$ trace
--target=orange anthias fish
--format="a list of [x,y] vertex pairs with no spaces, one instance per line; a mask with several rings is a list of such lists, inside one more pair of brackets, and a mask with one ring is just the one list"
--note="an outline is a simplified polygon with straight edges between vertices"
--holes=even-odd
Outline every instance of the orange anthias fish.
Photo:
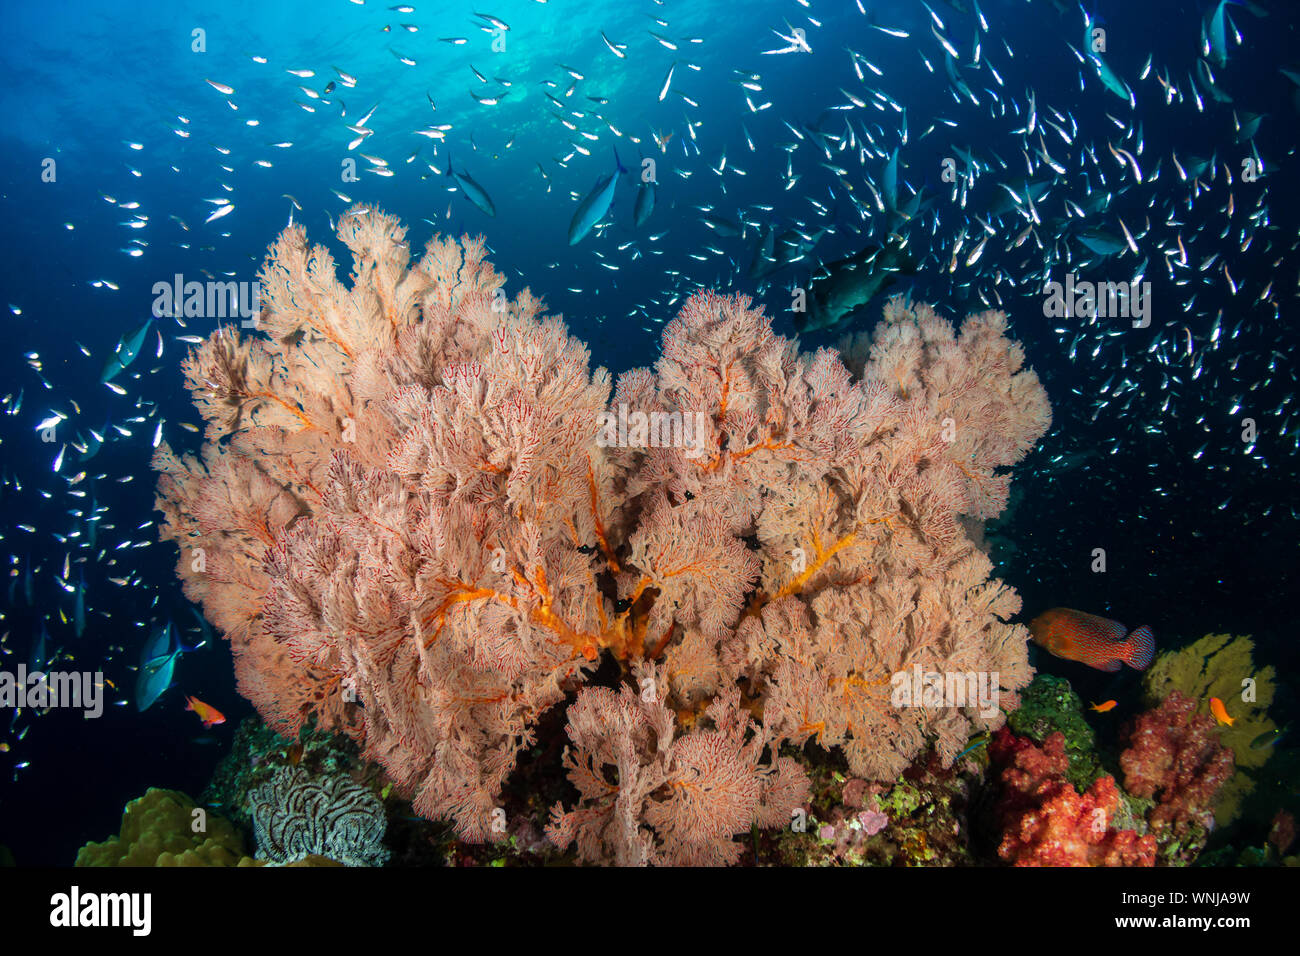
[[1117,700],[1111,699],[1099,704],[1093,703],[1090,708],[1093,711],[1100,713],[1104,713],[1108,712],[1117,706]]
[[215,725],[224,723],[226,718],[220,711],[192,696],[187,696],[187,705],[186,710],[195,712],[199,717],[204,727],[209,728]]
[[1029,626],[1033,639],[1055,656],[1079,662],[1100,670],[1113,672],[1120,670],[1122,662],[1137,670],[1145,670],[1153,660],[1155,647],[1154,636],[1149,626],[1141,626],[1126,634],[1126,628],[1118,622],[1068,608],[1053,608],[1036,617]]
[[1229,716],[1223,703],[1218,697],[1211,697],[1209,701],[1210,712],[1221,726],[1225,725],[1230,726],[1234,724],[1235,718]]

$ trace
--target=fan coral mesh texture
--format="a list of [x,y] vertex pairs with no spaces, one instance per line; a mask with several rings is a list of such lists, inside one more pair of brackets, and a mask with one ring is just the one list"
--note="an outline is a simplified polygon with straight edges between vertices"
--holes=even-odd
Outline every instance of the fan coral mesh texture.
[[569,777],[582,796],[578,808],[568,813],[557,804],[547,834],[563,849],[576,839],[579,857],[590,862],[612,861],[621,864],[723,865],[736,861],[742,849],[731,837],[749,831],[753,825],[776,827],[788,823],[792,809],[807,798],[808,782],[800,765],[782,756],[767,765],[760,764],[765,740],[752,732],[750,717],[740,709],[739,692],[735,687],[719,696],[705,714],[711,728],[676,736],[674,715],[665,705],[663,675],[642,678],[640,696],[625,685],[618,694],[606,688],[584,688],[569,711],[568,732],[573,745],[564,757]]
[[324,856],[349,866],[383,866],[389,855],[382,842],[387,825],[383,805],[371,791],[344,776],[315,777],[297,768],[284,768],[269,781],[249,793],[250,807],[257,844],[257,858],[280,864],[294,863],[312,854]]
[[[783,822],[798,798],[797,771],[774,757],[782,743],[842,747],[855,775],[889,779],[933,742],[948,765],[974,729],[1000,725],[1002,712],[946,700],[901,707],[890,695],[892,675],[908,671],[986,675],[1008,710],[1029,678],[1024,627],[1006,623],[1020,605],[967,536],[963,522],[996,516],[1006,504],[1010,467],[1037,441],[1051,420],[1045,394],[997,311],[970,316],[957,331],[929,307],[892,300],[852,373],[837,350],[800,353],[747,298],[697,292],[665,328],[658,364],[611,378],[526,289],[510,301],[479,240],[434,239],[413,265],[402,226],[380,211],[356,206],[338,224],[354,261],[350,286],[337,280],[332,255],[293,226],[280,235],[262,269],[262,336],[219,329],[185,361],[186,380],[209,426],[201,459],[158,449],[159,503],[187,592],[231,641],[240,688],[276,730],[293,735],[306,718],[356,738],[425,816],[453,819],[463,839],[495,839],[501,788],[544,711],[581,686],[603,653],[658,674],[654,706],[592,687],[570,709],[573,761],[614,747],[627,782],[594,772],[572,817],[560,813],[554,833],[588,858],[723,862],[736,856],[730,837],[754,821]],[[590,725],[595,709],[623,715],[606,728]],[[618,787],[615,819],[598,787]]]

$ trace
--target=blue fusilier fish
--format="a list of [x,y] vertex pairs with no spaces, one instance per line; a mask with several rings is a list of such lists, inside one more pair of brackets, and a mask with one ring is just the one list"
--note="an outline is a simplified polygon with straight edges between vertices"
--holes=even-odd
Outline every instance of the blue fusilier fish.
[[85,449],[78,454],[81,461],[86,461],[94,457],[102,447],[111,424],[110,417],[106,416],[104,426],[99,430],[87,429],[90,437],[86,439],[81,439],[81,445]]
[[1105,87],[1117,96],[1129,103],[1131,108],[1136,108],[1135,98],[1129,87],[1114,73],[1098,53],[1092,51],[1093,35],[1095,22],[1091,15],[1085,11],[1085,26],[1083,51],[1096,70],[1099,78]]
[[1215,64],[1221,68],[1226,66],[1228,51],[1228,31],[1230,27],[1235,39],[1240,43],[1240,37],[1228,14],[1227,8],[1230,2],[1233,6],[1243,7],[1258,17],[1267,16],[1268,11],[1257,4],[1241,0],[1222,0],[1207,13],[1202,25],[1202,53],[1212,59]]
[[1124,241],[1120,238],[1102,230],[1094,230],[1081,231],[1078,235],[1079,241],[1094,253],[1103,256],[1110,256],[1122,251],[1125,247]]
[[202,636],[202,639],[196,649],[212,642],[213,636],[211,628],[201,612],[192,604],[189,609],[196,620]]
[[486,191],[466,173],[456,173],[453,168],[449,157],[448,162],[448,175],[455,180],[463,195],[488,216],[495,217],[495,207],[493,201]]
[[893,211],[897,209],[898,183],[898,151],[896,147],[887,162],[883,176],[883,184],[884,200],[888,210]]
[[96,546],[99,517],[93,485],[90,494],[90,508],[85,512],[86,516],[83,524],[87,542],[92,553]]
[[1001,189],[988,209],[988,217],[992,222],[1015,211],[1028,215],[1032,215],[1035,204],[1043,198],[1052,184],[1051,180],[1042,180],[1035,182],[1020,179],[1011,186],[1004,183],[998,184]]
[[135,691],[137,710],[142,712],[148,709],[170,686],[174,675],[175,663],[182,654],[195,649],[182,647],[169,620],[165,626],[154,630],[142,651]]
[[120,339],[114,353],[105,365],[101,378],[101,382],[106,383],[128,367],[138,355],[144,340],[152,324],[152,317],[134,331]]
[[608,212],[613,201],[619,174],[628,172],[622,165],[614,148],[614,156],[617,170],[600,178],[587,196],[583,199],[574,215],[568,230],[568,243],[572,246],[581,241]]

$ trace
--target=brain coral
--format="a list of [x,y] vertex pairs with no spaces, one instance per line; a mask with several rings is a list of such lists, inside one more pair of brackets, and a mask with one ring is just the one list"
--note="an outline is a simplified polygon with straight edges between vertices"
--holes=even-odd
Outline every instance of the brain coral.
[[296,768],[284,768],[272,780],[250,793],[250,806],[258,847],[257,858],[280,864],[292,864],[314,854],[324,856],[349,866],[381,866],[388,860],[388,851],[382,843],[387,823],[382,803],[369,789],[342,775],[315,776]]

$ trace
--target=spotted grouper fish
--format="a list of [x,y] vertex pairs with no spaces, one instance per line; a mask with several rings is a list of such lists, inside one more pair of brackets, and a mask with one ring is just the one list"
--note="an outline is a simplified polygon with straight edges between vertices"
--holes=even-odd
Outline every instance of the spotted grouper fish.
[[1033,639],[1055,656],[1079,662],[1100,670],[1113,672],[1120,670],[1122,662],[1137,670],[1144,670],[1152,663],[1155,647],[1154,636],[1149,626],[1143,625],[1126,634],[1126,627],[1119,622],[1068,608],[1053,608],[1039,615],[1029,625]]

